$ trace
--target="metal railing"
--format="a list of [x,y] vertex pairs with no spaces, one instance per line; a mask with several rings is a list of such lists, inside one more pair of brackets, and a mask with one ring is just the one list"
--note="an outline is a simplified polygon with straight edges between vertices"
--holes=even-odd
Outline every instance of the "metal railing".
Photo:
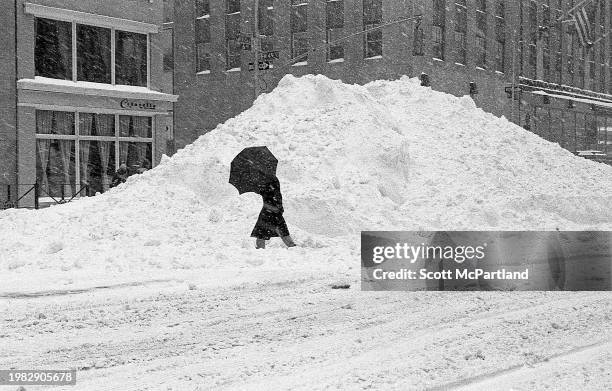
[[[85,183],[80,184],[77,190],[73,190],[65,191],[72,188],[76,185],[72,183],[68,183],[56,184],[60,187],[59,195],[51,193],[37,182],[32,184],[17,184],[17,194],[13,195],[13,186],[8,184],[4,185],[6,191],[3,195],[4,199],[0,198],[0,210],[12,208],[32,208],[32,206],[20,206],[20,201],[24,200],[29,195],[33,196],[34,209],[39,209],[41,205],[40,198],[47,197],[51,200],[50,204],[61,204],[69,202],[81,196],[87,196],[89,193],[89,185]],[[18,191],[25,186],[23,192]]]

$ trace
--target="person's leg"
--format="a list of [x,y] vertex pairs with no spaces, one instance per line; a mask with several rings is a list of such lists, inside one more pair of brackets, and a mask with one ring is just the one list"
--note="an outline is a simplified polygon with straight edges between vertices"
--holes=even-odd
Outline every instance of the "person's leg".
[[287,236],[282,236],[281,238],[284,243],[287,247],[292,247],[296,246],[296,245],[290,235],[285,235]]
[[265,249],[265,239],[256,238],[256,249]]

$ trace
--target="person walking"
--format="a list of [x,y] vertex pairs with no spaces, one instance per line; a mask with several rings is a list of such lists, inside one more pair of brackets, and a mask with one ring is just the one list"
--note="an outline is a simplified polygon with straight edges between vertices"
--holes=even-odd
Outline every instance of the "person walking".
[[267,178],[269,179],[259,185],[258,193],[262,196],[263,202],[263,206],[258,218],[257,222],[251,234],[251,236],[256,238],[256,249],[264,249],[266,241],[273,237],[280,237],[287,247],[294,247],[295,243],[291,237],[286,223],[283,216],[284,210],[282,203],[282,197],[279,180],[276,176]]

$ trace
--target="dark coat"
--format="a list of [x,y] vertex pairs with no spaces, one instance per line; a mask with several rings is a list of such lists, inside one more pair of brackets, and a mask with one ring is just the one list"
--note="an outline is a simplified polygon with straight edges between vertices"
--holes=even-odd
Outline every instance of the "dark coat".
[[119,170],[114,174],[109,187],[112,188],[117,186],[122,183],[126,182],[128,176],[127,171],[125,172],[120,172]]
[[261,185],[258,192],[262,195],[263,202],[263,206],[258,218],[257,222],[250,236],[260,239],[268,240],[272,237],[284,236],[288,236],[289,232],[283,216],[284,209],[282,203],[282,197],[280,189],[280,184],[277,178],[275,177],[266,183]]

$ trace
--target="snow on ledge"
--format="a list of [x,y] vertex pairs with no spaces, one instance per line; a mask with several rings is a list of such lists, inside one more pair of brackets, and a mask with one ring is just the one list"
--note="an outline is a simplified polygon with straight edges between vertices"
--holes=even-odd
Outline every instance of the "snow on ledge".
[[307,61],[301,61],[303,62],[298,62],[291,65],[295,67],[300,66],[306,66],[308,64]]
[[114,97],[121,98],[130,97],[128,98],[176,102],[178,99],[178,95],[167,94],[149,89],[145,87],[121,85],[114,85],[81,81],[75,82],[68,80],[62,80],[37,76],[33,79],[21,79],[17,81],[18,89],[80,94],[85,95]]

